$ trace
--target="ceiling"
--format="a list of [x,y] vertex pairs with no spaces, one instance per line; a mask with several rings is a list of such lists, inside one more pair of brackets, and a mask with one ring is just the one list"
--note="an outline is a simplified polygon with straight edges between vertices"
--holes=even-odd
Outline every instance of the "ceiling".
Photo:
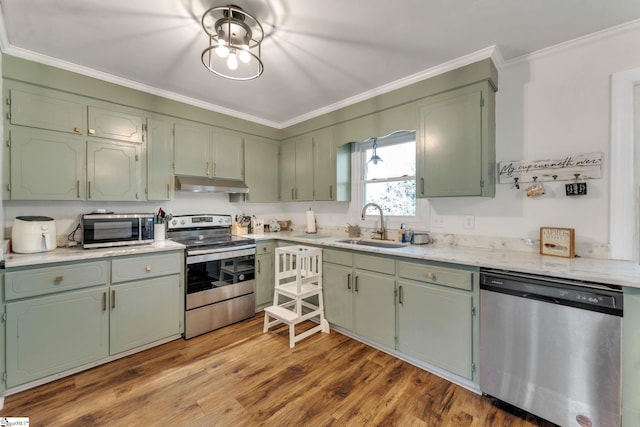
[[617,25],[640,19],[640,2],[636,0],[398,0],[385,2],[373,0],[237,0],[232,3],[253,14],[262,24],[266,33],[261,52],[265,68],[261,78],[242,82],[228,80],[207,72],[199,56],[208,43],[201,26],[201,14],[210,7],[230,4],[223,0],[0,0],[4,31],[0,36],[3,50],[7,53],[90,75],[275,127],[283,127],[380,92],[424,75],[435,67],[466,56],[485,55],[495,45],[505,61]]

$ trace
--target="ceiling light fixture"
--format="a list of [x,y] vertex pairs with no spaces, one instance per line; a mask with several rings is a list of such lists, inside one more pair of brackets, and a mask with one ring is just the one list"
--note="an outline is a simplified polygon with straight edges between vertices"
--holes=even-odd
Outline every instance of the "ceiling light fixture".
[[377,166],[378,162],[383,162],[382,158],[381,158],[378,156],[376,151],[377,147],[377,138],[372,138],[373,140],[373,153],[371,159],[369,159],[368,163],[372,161],[375,166],[376,164]]
[[202,19],[202,26],[209,39],[209,45],[202,53],[201,58],[204,65],[209,71],[226,78],[234,80],[250,80],[259,77],[263,72],[264,68],[261,58],[261,43],[264,37],[264,32],[261,25],[254,16],[233,5],[214,7],[204,12]]

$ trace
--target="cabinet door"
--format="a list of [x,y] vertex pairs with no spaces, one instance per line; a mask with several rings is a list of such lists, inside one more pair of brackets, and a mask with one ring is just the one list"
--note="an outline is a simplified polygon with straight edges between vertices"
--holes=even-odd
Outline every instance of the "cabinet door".
[[275,281],[274,272],[274,253],[265,253],[263,254],[259,254],[255,256],[256,289],[256,305],[259,306],[272,302],[273,298]]
[[92,362],[108,356],[108,330],[109,314],[107,310],[107,291],[103,289],[92,289],[30,299],[7,304],[6,336],[7,360],[7,387],[11,387],[48,376]]
[[321,201],[331,201],[336,200],[336,148],[333,137],[333,132],[329,130],[324,130],[313,135],[313,159],[314,165],[313,169],[314,183],[314,200]]
[[399,284],[399,296],[398,313],[399,325],[398,348],[401,352],[472,380],[472,295],[466,292],[434,286],[429,284],[416,284],[402,280]]
[[308,201],[313,200],[314,181],[313,166],[314,168],[313,155],[313,141],[312,137],[308,136],[296,141],[295,148],[295,201]]
[[354,284],[354,294],[355,332],[365,338],[390,348],[395,348],[395,281],[393,277],[356,270]]
[[173,127],[171,122],[152,119],[147,119],[147,200],[170,200],[173,195],[174,186],[173,173]]
[[175,123],[175,130],[174,152],[175,166],[175,174],[206,177],[210,175],[212,168],[212,158],[211,147],[210,128],[206,126],[193,123],[188,124],[180,123]]
[[218,178],[244,180],[244,141],[241,135],[236,133],[214,130],[213,135],[213,160],[212,175]]
[[85,181],[84,142],[81,137],[55,132],[15,127],[10,130],[10,163],[11,175],[10,188],[12,200],[83,200],[85,192]]
[[115,354],[141,346],[180,333],[180,300],[183,296],[180,291],[180,275],[171,275],[156,278],[112,286],[110,290],[110,354]]
[[246,193],[244,199],[249,202],[274,202],[278,200],[278,149],[277,145],[256,139],[250,138],[245,140],[245,182],[249,188],[249,193]]
[[134,201],[143,199],[140,189],[141,183],[140,148],[139,144],[131,144],[112,142],[87,141],[87,200],[123,201]]
[[349,330],[353,330],[354,321],[353,316],[353,299],[352,292],[353,280],[352,269],[329,263],[323,263],[323,300],[324,304],[325,318],[331,323]]
[[296,150],[295,141],[290,141],[281,145],[279,149],[280,165],[280,201],[291,201],[295,200],[296,172]]
[[29,92],[14,89],[10,90],[10,111],[9,118],[11,124],[78,134],[82,134],[83,124],[83,104],[73,96],[59,93],[47,89],[32,87]]
[[139,143],[143,141],[143,121],[141,116],[118,111],[114,111],[92,106],[88,106],[88,128],[87,133],[92,136],[123,141]]
[[473,196],[482,195],[482,92],[477,88],[471,91],[467,87],[431,97],[422,104],[419,110],[419,127],[417,136],[418,150],[417,193],[418,197],[459,196]]

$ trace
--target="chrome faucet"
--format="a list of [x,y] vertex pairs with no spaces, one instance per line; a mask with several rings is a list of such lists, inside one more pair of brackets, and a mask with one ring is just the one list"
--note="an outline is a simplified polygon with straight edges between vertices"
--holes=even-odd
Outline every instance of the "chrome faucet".
[[363,220],[365,220],[366,213],[367,207],[372,206],[378,209],[380,213],[380,228],[378,231],[374,231],[374,234],[378,234],[380,235],[379,239],[382,240],[386,240],[386,231],[384,227],[384,220],[382,208],[377,204],[372,202],[365,204],[363,208],[362,207],[361,218]]

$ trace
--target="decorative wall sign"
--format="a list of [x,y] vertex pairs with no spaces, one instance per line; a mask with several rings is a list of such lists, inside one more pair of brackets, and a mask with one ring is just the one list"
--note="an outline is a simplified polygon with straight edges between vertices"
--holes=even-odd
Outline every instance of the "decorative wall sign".
[[602,153],[596,152],[569,156],[559,159],[527,161],[507,161],[499,163],[499,174],[498,183],[506,183],[541,182],[575,180],[577,174],[580,180],[587,179],[601,178]]
[[570,228],[540,227],[540,254],[571,258],[575,257],[575,230]]

